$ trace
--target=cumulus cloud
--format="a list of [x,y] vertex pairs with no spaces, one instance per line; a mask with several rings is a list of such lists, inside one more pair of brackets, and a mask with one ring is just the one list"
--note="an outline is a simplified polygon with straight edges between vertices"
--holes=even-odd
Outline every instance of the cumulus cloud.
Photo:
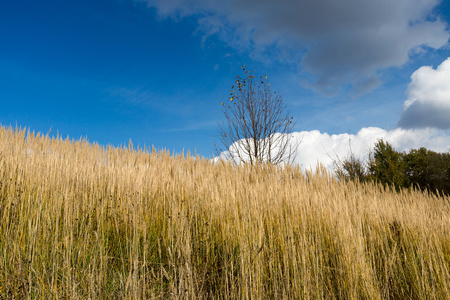
[[404,128],[416,128],[433,127],[443,129],[450,129],[450,58],[448,58],[435,69],[429,66],[424,66],[415,71],[411,77],[411,81],[408,87],[407,92],[408,99],[404,102],[404,109],[397,126]]
[[[292,142],[299,143],[298,152],[295,163],[300,165],[303,170],[314,170],[318,163],[323,164],[329,171],[333,171],[333,161],[337,159],[343,159],[348,157],[352,153],[358,158],[365,159],[373,148],[378,139],[382,139],[388,142],[398,151],[406,151],[423,147],[438,152],[446,152],[450,151],[450,136],[445,133],[445,131],[430,128],[422,129],[403,129],[399,128],[388,131],[375,127],[362,128],[357,134],[336,134],[330,135],[316,130],[310,131],[295,132]],[[222,153],[221,157],[227,157],[227,153]]]
[[249,51],[255,56],[263,58],[267,52],[271,52],[271,58],[276,53],[279,59],[299,63],[303,70],[314,75],[315,79],[307,84],[322,91],[333,93],[342,85],[353,86],[353,93],[362,93],[374,88],[380,84],[377,74],[380,69],[401,65],[408,61],[410,52],[425,47],[440,48],[448,43],[449,35],[444,22],[432,14],[440,0],[346,0],[342,1],[328,0],[278,0],[261,0],[256,2],[251,0],[233,0],[221,1],[199,0],[134,0],[141,2],[146,2],[148,6],[156,8],[159,17],[178,19],[194,15],[198,20],[198,30],[206,37],[214,35],[237,49]]

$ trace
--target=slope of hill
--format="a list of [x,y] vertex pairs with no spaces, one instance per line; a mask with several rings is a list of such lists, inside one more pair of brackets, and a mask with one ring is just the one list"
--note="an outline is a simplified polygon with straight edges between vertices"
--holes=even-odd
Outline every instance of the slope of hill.
[[322,170],[304,175],[298,168],[289,167],[282,169],[271,166],[236,168],[227,164],[213,164],[208,160],[188,155],[171,155],[167,152],[143,149],[103,147],[83,141],[55,139],[21,130],[0,127],[0,298],[32,298],[109,299],[113,298],[240,299],[450,299],[450,198],[437,197],[414,191],[394,192],[377,185],[338,182]]

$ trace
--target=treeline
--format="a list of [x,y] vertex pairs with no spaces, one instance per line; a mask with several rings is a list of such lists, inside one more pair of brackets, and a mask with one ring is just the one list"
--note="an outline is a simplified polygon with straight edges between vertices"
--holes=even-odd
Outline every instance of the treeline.
[[364,160],[357,158],[351,153],[349,159],[335,161],[335,169],[336,173],[341,180],[376,181],[386,185],[393,186],[398,190],[402,188],[417,188],[441,195],[450,195],[450,153],[439,153],[428,150],[423,147],[419,149],[413,149],[408,152],[398,152],[388,143],[381,139],[375,145],[373,152],[369,154],[368,159]]

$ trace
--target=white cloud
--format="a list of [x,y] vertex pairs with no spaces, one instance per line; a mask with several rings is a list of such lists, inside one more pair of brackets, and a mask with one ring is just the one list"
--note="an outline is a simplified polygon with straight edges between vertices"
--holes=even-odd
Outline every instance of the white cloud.
[[365,159],[379,138],[388,142],[398,151],[406,151],[423,147],[433,151],[442,152],[450,151],[450,136],[443,131],[432,129],[425,129],[407,130],[398,128],[393,130],[387,131],[383,129],[374,127],[367,128],[363,128],[356,134],[343,134],[331,135],[317,131],[307,131],[295,133],[297,139],[302,141],[299,147],[297,161],[304,168],[308,169],[317,165],[317,162],[322,162],[330,171],[333,167],[333,160],[337,158],[346,158],[351,152],[358,158]]
[[411,82],[407,90],[408,99],[404,102],[404,111],[397,125],[403,128],[414,128],[433,127],[443,129],[450,129],[450,58],[448,58],[435,69],[429,66],[424,66],[415,71],[411,77]]
[[[330,172],[333,168],[333,160],[347,158],[352,152],[357,158],[366,159],[373,148],[375,143],[381,138],[389,143],[398,151],[406,151],[423,147],[438,152],[446,152],[450,151],[450,136],[444,131],[429,128],[425,129],[412,129],[408,130],[399,128],[388,131],[375,127],[362,128],[357,134],[338,134],[330,135],[316,130],[297,132],[293,133],[294,136],[293,143],[299,143],[298,154],[295,163],[299,164],[304,170],[314,169],[320,161]],[[226,157],[226,153],[222,153],[221,157]]]
[[408,61],[410,52],[425,47],[440,48],[447,44],[450,36],[445,23],[433,14],[433,10],[441,0],[345,0],[341,1],[329,0],[278,0],[261,0],[257,2],[249,0],[212,1],[208,0],[134,0],[147,3],[149,7],[155,7],[159,17],[178,19],[189,16],[196,16],[198,20],[198,30],[206,37],[214,35],[235,48],[248,51],[256,57],[267,58],[267,53],[273,51],[281,59],[300,64],[303,70],[314,75],[316,79],[308,84],[324,92],[335,93],[341,85],[353,86],[353,92],[357,94],[374,88],[380,84],[377,74],[380,69],[401,65]]

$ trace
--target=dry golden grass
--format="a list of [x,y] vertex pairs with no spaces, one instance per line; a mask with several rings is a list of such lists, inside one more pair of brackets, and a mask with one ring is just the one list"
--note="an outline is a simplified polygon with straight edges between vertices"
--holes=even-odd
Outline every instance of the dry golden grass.
[[205,159],[143,149],[102,147],[79,141],[57,139],[0,127],[0,298],[65,299],[206,299],[450,299],[450,200],[412,191],[396,193],[375,185],[338,182],[322,170],[304,175],[296,167],[282,169],[270,166],[236,168],[225,163],[216,165]]

